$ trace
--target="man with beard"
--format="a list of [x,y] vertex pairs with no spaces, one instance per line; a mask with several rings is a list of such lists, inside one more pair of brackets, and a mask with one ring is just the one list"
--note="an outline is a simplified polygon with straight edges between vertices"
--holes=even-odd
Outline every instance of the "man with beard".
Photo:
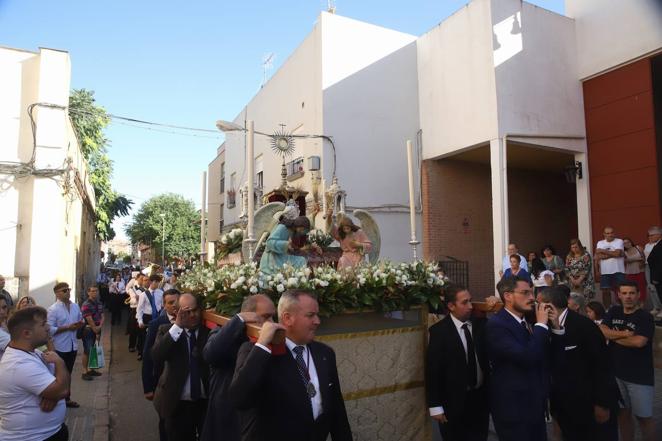
[[64,399],[68,396],[70,387],[70,374],[65,362],[53,351],[40,352],[37,348],[47,343],[49,336],[49,325],[47,321],[47,311],[41,307],[29,307],[15,312],[9,320],[8,325],[11,340],[0,363],[2,378],[0,382],[0,438],[4,441],[67,441],[69,431],[64,423],[66,411]]
[[[490,386],[491,411],[497,435],[501,441],[546,441],[545,411],[549,386],[547,367],[550,348],[550,333],[548,325],[550,319],[558,333],[562,334],[554,308],[545,303],[535,304],[532,287],[528,281],[515,277],[502,279],[496,286],[505,306],[489,320],[486,327],[487,352],[492,367]],[[535,311],[535,326],[530,326],[523,316],[530,311]]]
[[297,267],[302,268],[307,266],[307,258],[300,256],[294,256],[288,253],[305,242],[308,230],[310,229],[310,222],[308,218],[304,216],[298,216],[299,208],[295,205],[288,205],[278,218],[278,224],[274,227],[266,241],[265,250],[260,261],[260,271],[268,275],[273,274],[281,270],[284,264],[288,264]]

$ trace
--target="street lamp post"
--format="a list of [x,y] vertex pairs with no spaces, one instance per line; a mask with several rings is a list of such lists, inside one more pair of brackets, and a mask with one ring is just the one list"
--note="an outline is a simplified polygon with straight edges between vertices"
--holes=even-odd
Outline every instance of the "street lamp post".
[[161,213],[160,216],[162,219],[162,268],[166,269],[165,268],[165,217],[165,213]]

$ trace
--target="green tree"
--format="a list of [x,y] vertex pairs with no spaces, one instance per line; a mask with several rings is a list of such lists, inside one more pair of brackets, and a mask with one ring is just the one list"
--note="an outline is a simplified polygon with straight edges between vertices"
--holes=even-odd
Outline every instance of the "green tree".
[[[163,245],[163,231],[165,231],[165,256],[167,260],[173,257],[186,258],[196,256],[199,250],[200,236],[199,216],[192,200],[186,200],[183,196],[171,193],[165,193],[154,197],[144,202],[134,216],[132,222],[125,226],[125,231],[133,244],[143,243],[151,245],[155,252],[156,256],[160,257]],[[160,215],[165,214],[165,230],[163,230],[164,220]]]
[[94,188],[96,204],[95,214],[97,231],[102,241],[110,240],[116,235],[111,226],[114,218],[128,215],[132,202],[124,196],[114,191],[111,184],[113,169],[113,164],[107,153],[109,142],[103,131],[111,120],[105,109],[95,104],[94,92],[83,89],[71,91],[69,102],[69,113],[82,153],[88,164],[91,184]]

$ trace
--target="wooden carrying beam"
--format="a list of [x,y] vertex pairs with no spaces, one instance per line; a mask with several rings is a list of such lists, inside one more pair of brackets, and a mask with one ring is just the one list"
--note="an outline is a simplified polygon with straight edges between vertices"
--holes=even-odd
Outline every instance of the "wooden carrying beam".
[[[231,320],[231,317],[223,316],[211,310],[206,310],[203,314],[203,319],[207,322],[213,323],[219,326],[223,326]],[[246,326],[247,336],[250,338],[258,339],[261,331],[261,326],[250,323],[249,322]],[[285,341],[285,330],[278,330],[275,335],[272,344],[277,345],[283,344]]]

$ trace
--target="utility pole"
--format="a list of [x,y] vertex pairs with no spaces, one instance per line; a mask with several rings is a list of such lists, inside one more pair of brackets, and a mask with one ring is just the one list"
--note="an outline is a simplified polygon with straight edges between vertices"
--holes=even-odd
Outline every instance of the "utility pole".
[[206,204],[206,193],[207,173],[208,172],[204,171],[202,177],[202,194],[201,203],[201,225],[200,230],[201,234],[200,251],[200,263],[204,265],[205,257],[206,253],[205,248],[206,239],[205,234],[205,226],[206,218],[205,214]]
[[161,213],[160,216],[162,219],[162,269],[165,269],[165,213]]

